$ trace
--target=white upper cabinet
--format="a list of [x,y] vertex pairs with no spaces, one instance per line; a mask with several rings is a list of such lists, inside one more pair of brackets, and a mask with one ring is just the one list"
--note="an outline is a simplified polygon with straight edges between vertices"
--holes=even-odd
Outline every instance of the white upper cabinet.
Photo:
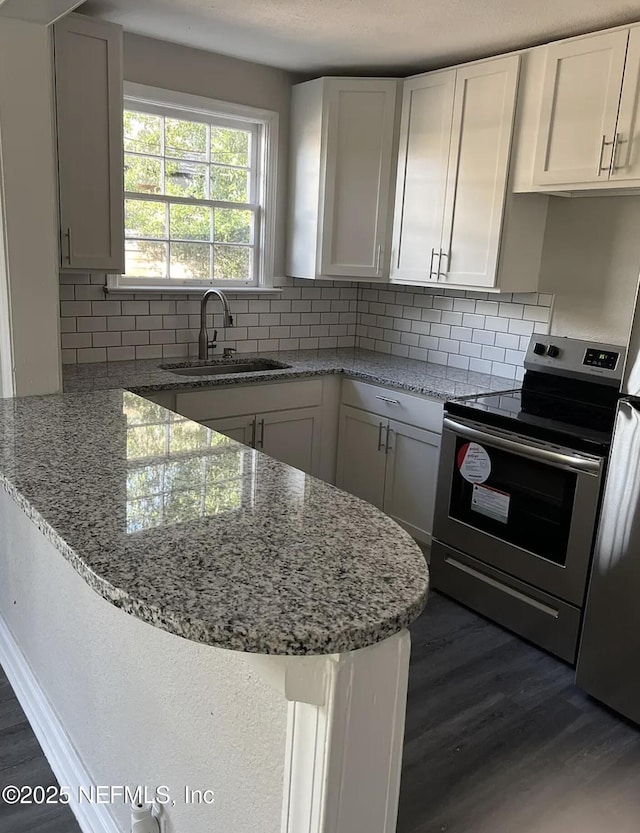
[[398,83],[396,79],[323,78],[294,86],[292,100],[290,159],[290,195],[287,264],[287,275],[305,278],[365,278],[370,280],[383,279],[388,268],[389,250],[388,244],[392,178],[394,170],[394,136]]
[[635,180],[636,187],[640,182],[640,28],[630,29],[622,91],[612,158],[610,179],[618,184],[631,180]]
[[391,282],[516,291],[536,290],[547,208],[544,200],[513,197],[508,190],[512,138],[516,108],[520,58],[516,54],[408,79],[404,88],[394,220],[391,271]]
[[391,278],[422,282],[437,279],[437,264],[443,229],[447,173],[453,114],[456,70],[421,75],[405,82],[403,93],[399,151],[392,247]]
[[[624,71],[628,37],[628,29],[572,40],[555,43],[547,47],[546,69],[544,77],[534,172],[534,185],[556,185],[595,182],[608,179],[612,166],[619,103]],[[633,85],[637,85],[637,72]]]
[[506,58],[461,68],[457,71],[454,109],[448,170],[446,203],[439,272],[449,283],[479,287],[494,287],[498,280],[498,262],[507,184],[518,80],[519,56]]
[[71,14],[54,26],[55,79],[59,194],[60,250],[62,268],[124,272],[123,163],[122,30],[119,26]]

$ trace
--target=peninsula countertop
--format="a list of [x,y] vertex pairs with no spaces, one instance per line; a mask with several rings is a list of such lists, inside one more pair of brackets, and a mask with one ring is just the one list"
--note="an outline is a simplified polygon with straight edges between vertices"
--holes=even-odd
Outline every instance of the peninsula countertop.
[[91,587],[107,601],[146,622],[191,640],[234,650],[269,654],[304,655],[349,652],[380,641],[402,630],[420,613],[425,603],[429,576],[423,556],[411,537],[386,515],[363,501],[127,391],[109,390],[0,400],[0,484]]
[[[290,366],[286,368],[227,376],[188,377],[177,375],[164,367],[198,363],[198,359],[153,359],[72,365],[64,366],[64,390],[72,392],[123,388],[141,393],[184,388],[215,387],[340,374],[372,383],[425,395],[442,400],[515,388],[518,383],[511,379],[353,348],[260,352],[256,357],[270,359]],[[239,353],[231,361],[247,361],[247,355]],[[217,355],[211,358],[219,361],[221,356]]]
[[213,377],[182,377],[158,365],[180,365],[180,360],[150,360],[66,367],[62,395],[0,400],[0,483],[92,588],[110,603],[149,623],[190,640],[241,651],[289,655],[327,654],[355,650],[388,638],[408,625],[424,608],[428,586],[428,570],[420,549],[406,532],[381,511],[355,497],[138,396],[137,392],[232,385],[339,374],[442,399],[508,388],[511,380],[353,349],[260,353],[290,367],[272,371]]

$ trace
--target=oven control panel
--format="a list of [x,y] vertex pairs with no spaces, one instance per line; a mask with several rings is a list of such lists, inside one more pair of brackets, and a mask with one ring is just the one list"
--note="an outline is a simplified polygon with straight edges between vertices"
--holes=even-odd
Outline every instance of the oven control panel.
[[585,353],[584,364],[590,366],[613,371],[616,369],[620,356],[620,352],[588,348]]
[[578,379],[585,379],[619,387],[621,382],[626,348],[618,345],[595,343],[577,339],[537,335],[531,337],[525,358],[524,365],[527,370],[548,373]]

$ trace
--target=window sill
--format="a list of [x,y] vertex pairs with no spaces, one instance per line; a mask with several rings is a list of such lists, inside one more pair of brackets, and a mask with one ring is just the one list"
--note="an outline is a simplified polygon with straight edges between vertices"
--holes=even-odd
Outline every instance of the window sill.
[[[136,285],[120,286],[117,282],[117,276],[110,275],[106,277],[105,293],[152,295],[202,295],[206,290],[215,287],[207,286],[162,286]],[[284,287],[262,286],[244,286],[240,287],[226,286],[219,287],[223,293],[231,295],[262,295],[271,294],[276,295],[282,293]]]

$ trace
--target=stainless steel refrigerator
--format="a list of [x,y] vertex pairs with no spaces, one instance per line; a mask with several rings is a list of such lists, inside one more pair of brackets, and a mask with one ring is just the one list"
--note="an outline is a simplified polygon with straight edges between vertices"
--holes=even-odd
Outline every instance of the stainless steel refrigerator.
[[634,721],[640,724],[640,304],[637,299],[623,378],[622,397],[618,405],[610,459],[605,484],[577,666],[576,683],[597,699]]

